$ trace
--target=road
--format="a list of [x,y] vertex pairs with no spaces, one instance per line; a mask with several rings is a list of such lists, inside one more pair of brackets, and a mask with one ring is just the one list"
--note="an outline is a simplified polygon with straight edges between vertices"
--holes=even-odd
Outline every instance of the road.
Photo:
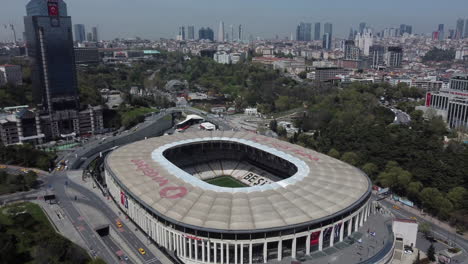
[[[391,209],[392,213],[398,218],[411,219],[409,218],[415,217],[420,224],[424,222],[428,223],[432,226],[432,230],[436,238],[440,238],[447,241],[451,241],[456,244],[460,248],[465,252],[461,255],[453,259],[460,261],[458,262],[461,263],[468,264],[468,240],[467,240],[455,233],[451,233],[440,227],[431,223],[430,223],[414,214],[405,210],[404,207],[401,207],[397,210],[393,208],[393,204],[385,199],[379,201],[382,205],[387,207]],[[422,246],[421,250],[425,251],[428,249]]]

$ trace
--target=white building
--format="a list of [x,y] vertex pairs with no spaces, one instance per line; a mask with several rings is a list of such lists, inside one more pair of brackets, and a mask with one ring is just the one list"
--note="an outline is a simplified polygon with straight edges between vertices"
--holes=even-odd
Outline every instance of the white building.
[[448,124],[450,128],[468,128],[468,75],[461,75],[455,76],[450,80],[450,88],[448,89],[443,88],[436,92],[428,92],[426,95],[426,103],[424,109],[427,114],[427,109],[434,109],[437,114],[442,116]]
[[256,116],[258,113],[257,108],[247,108],[244,110],[244,114],[251,116]]
[[418,225],[417,221],[413,220],[401,219],[395,219],[393,222],[393,232],[397,240],[401,239],[402,240],[404,245],[407,245],[412,247],[416,247],[416,242],[418,229]]
[[372,33],[370,29],[366,29],[362,34],[358,33],[356,36],[355,41],[357,47],[362,51],[365,56],[369,56],[370,52],[370,48],[373,44],[373,38]]
[[17,65],[0,65],[0,85],[4,85],[4,84],[8,83],[16,85],[21,85],[23,84],[22,79],[23,79],[21,66]]
[[214,59],[217,63],[226,64],[230,64],[231,62],[231,58],[230,54],[229,54],[225,52],[216,52],[214,55]]

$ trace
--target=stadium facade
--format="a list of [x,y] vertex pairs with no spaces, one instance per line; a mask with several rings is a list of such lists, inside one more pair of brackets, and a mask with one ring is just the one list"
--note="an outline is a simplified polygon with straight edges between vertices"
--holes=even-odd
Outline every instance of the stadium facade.
[[[105,175],[109,193],[122,211],[159,245],[174,253],[184,263],[264,263],[289,257],[296,258],[326,249],[350,236],[362,226],[374,209],[370,200],[371,183],[364,173],[352,166],[322,154],[285,142],[247,132],[197,132],[158,137],[123,146],[108,155],[105,162]],[[211,185],[208,180],[227,176],[248,187],[233,188]]]

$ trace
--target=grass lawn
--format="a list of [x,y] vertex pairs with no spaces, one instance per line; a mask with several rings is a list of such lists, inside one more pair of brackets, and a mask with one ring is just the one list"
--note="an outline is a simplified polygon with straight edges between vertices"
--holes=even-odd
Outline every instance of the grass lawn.
[[206,182],[210,184],[222,187],[235,188],[237,188],[248,187],[248,186],[239,181],[235,179],[230,176],[222,176],[207,180]]

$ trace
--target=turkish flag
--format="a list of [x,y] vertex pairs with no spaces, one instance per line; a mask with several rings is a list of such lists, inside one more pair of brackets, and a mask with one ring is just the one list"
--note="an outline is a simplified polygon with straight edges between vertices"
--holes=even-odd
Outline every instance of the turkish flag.
[[59,11],[58,4],[56,3],[48,3],[48,10],[49,16],[57,16],[59,15]]

